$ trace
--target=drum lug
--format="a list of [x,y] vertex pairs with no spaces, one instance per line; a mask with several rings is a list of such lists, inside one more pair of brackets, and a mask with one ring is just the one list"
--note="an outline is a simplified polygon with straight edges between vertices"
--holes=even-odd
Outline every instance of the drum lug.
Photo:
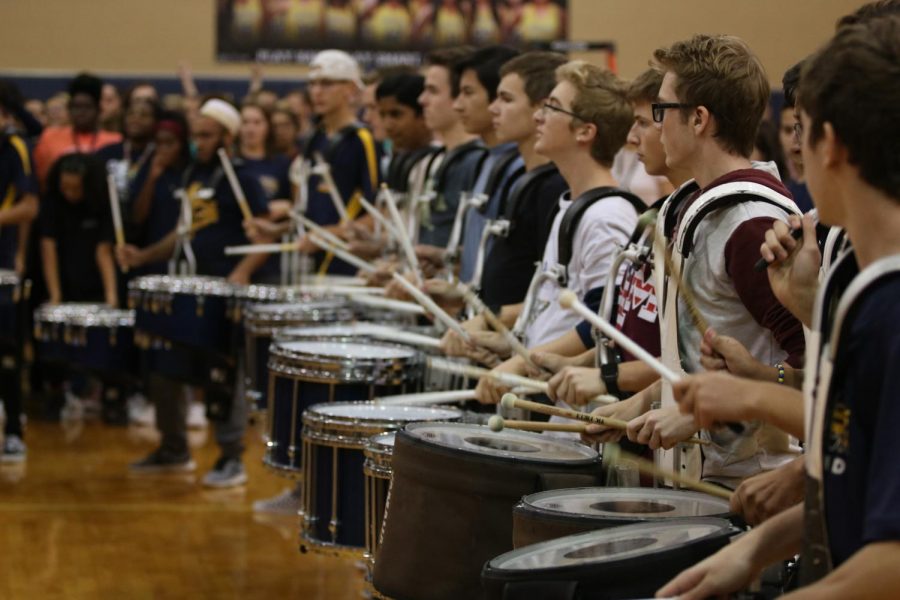
[[199,317],[203,317],[204,313],[204,296],[197,296],[196,315]]

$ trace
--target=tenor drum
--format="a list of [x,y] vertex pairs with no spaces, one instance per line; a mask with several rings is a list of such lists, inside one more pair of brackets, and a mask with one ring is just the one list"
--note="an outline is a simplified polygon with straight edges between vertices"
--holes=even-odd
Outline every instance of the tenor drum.
[[34,316],[34,332],[37,354],[41,359],[61,362],[77,367],[102,373],[132,372],[135,356],[133,339],[134,311],[114,309],[102,304],[76,303],[65,303],[58,305],[44,305],[36,310]]
[[235,288],[223,278],[206,276],[185,276],[151,275],[129,281],[129,304],[135,311],[135,327],[139,345],[146,347],[157,346],[160,341],[177,344],[219,355],[230,355],[233,349],[234,335],[233,322],[234,294]]
[[484,597],[493,600],[526,600],[539,595],[543,598],[577,598],[585,600],[606,600],[645,597],[652,597],[658,589],[682,571],[716,552],[741,531],[726,520],[715,518],[687,518],[673,521],[633,524],[569,536],[528,546],[500,555],[487,562],[482,573]]
[[391,464],[396,432],[390,432],[376,435],[369,438],[364,449],[364,461],[363,470],[366,482],[365,493],[365,505],[366,555],[369,561],[369,579],[373,571],[374,557],[380,541],[380,536],[386,505],[391,476]]
[[481,595],[480,572],[485,561],[512,548],[512,507],[524,495],[548,489],[597,484],[600,473],[600,460],[596,452],[587,446],[534,433],[511,431],[493,432],[485,426],[462,424],[411,424],[397,435],[392,460],[392,479],[380,546],[376,554],[373,583],[379,593],[398,600],[415,599],[475,598]]
[[249,406],[254,406],[259,410],[267,410],[266,388],[269,345],[277,332],[285,328],[297,328],[301,326],[352,320],[353,313],[342,299],[334,297],[306,298],[300,303],[263,303],[251,304],[243,308],[246,379],[245,393]]
[[366,479],[364,471],[365,449],[369,439],[375,434],[397,430],[411,422],[459,421],[463,413],[454,409],[407,406],[388,406],[365,402],[338,402],[310,406],[304,414],[303,485],[303,505],[301,527],[301,549],[333,554],[361,556],[366,548],[369,536],[366,527]]
[[689,491],[647,488],[610,488],[596,487],[558,490],[537,493],[524,497],[513,511],[513,546],[517,548],[578,533],[635,523],[701,517],[730,518],[729,501],[702,493]]
[[275,469],[297,474],[301,471],[302,415],[307,407],[325,402],[370,400],[378,396],[413,392],[417,390],[422,378],[423,361],[419,352],[410,347],[346,338],[329,339],[304,339],[272,342],[269,353],[269,404],[268,408],[269,434],[264,463]]

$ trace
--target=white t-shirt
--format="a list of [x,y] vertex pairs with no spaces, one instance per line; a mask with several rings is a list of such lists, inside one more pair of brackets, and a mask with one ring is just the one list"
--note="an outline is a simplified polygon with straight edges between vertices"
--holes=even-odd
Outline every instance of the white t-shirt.
[[[638,216],[632,204],[620,196],[610,196],[597,201],[585,211],[578,225],[573,241],[571,262],[568,266],[568,287],[582,300],[590,290],[605,286],[610,268],[618,250],[625,245],[637,224]],[[537,289],[537,298],[530,323],[525,326],[525,346],[532,348],[556,339],[575,327],[581,319],[577,314],[560,306],[558,302],[560,287],[552,282],[546,281]],[[566,211],[573,203],[566,191],[560,198],[558,212],[552,225],[540,267],[542,272],[546,272],[558,263],[558,240],[560,225]]]

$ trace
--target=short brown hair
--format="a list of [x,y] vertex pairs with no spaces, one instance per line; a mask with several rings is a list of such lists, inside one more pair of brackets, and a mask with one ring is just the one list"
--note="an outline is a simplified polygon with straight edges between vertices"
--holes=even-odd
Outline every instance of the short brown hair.
[[761,120],[769,100],[770,86],[763,66],[744,41],[734,36],[697,35],[687,40],[675,43],[671,47],[657,49],[654,53],[655,67],[664,73],[671,72],[677,77],[676,90],[678,101],[694,107],[703,106],[715,117],[717,126],[716,136],[725,150],[746,157],[750,156]]
[[442,48],[434,50],[428,53],[425,59],[425,65],[441,67],[447,69],[449,76],[451,92],[451,97],[456,98],[459,94],[459,81],[460,77],[455,68],[456,64],[468,58],[474,52],[474,48],[470,46],[455,46],[457,47]]
[[832,40],[805,62],[797,92],[797,105],[808,115],[810,122],[808,134],[810,143],[814,145],[822,138],[824,123],[830,123],[841,143],[847,150],[850,163],[856,165],[863,181],[900,201],[900,16],[890,16],[840,28]]
[[597,129],[597,134],[591,149],[591,156],[599,163],[610,168],[615,156],[625,143],[629,131],[633,122],[633,111],[625,96],[623,85],[612,73],[602,68],[583,61],[572,61],[557,67],[556,78],[558,82],[566,81],[572,85],[576,90],[571,109],[582,121],[593,124]]
[[556,83],[555,74],[557,68],[566,63],[568,59],[563,55],[555,52],[539,51],[531,51],[511,59],[502,66],[500,72],[501,79],[509,74],[516,74],[522,79],[525,92],[531,104],[536,104],[549,96]]
[[633,103],[640,102],[647,102],[651,103],[656,102],[663,77],[662,73],[655,69],[648,69],[642,73],[629,84],[626,94],[628,100]]
[[844,16],[839,19],[836,25],[837,29],[845,26],[865,23],[870,20],[887,16],[900,14],[900,0],[877,0],[869,3],[862,6],[852,13]]

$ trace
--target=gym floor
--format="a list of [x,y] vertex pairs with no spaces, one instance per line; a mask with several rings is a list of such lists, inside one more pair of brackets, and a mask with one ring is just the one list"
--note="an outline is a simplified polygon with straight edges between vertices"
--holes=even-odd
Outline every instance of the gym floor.
[[192,452],[199,469],[194,474],[129,476],[127,466],[153,449],[156,439],[153,428],[115,427],[95,421],[64,423],[31,421],[26,430],[28,454],[25,464],[0,466],[0,599],[213,599],[289,598],[341,600],[362,597],[363,577],[353,560],[299,553],[296,518],[253,515],[252,501],[276,495],[292,483],[267,471],[261,464],[262,444],[257,429],[248,429],[245,463],[250,482],[243,488],[210,491],[200,486],[199,479],[218,457],[211,429],[192,432]]

